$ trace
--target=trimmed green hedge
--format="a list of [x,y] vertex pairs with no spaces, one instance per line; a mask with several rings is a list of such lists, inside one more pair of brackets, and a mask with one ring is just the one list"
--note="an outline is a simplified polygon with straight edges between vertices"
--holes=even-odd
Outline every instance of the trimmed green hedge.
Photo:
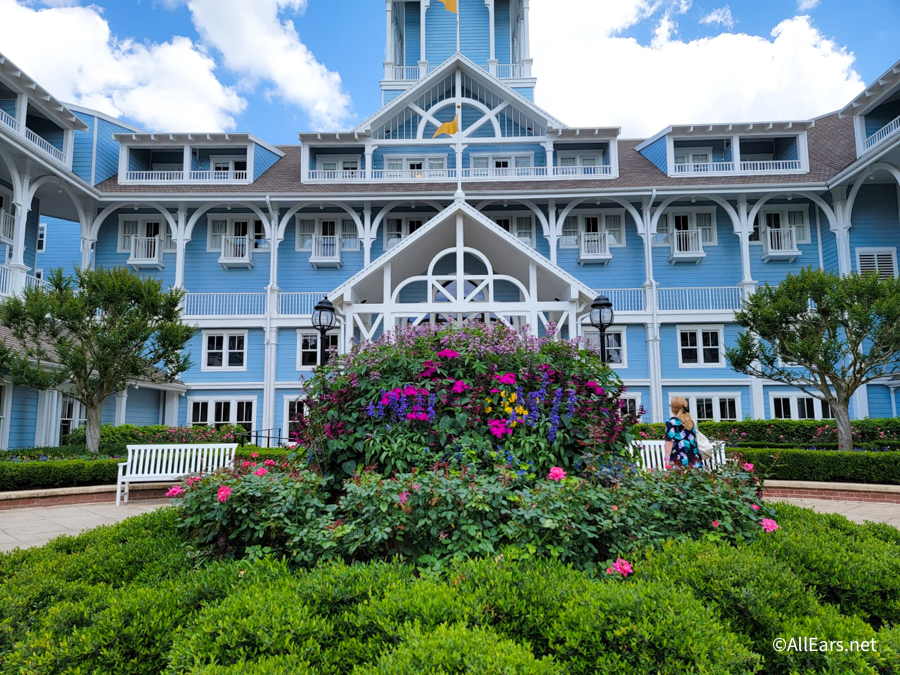
[[[794,443],[777,443],[755,442],[748,442],[744,443],[739,443],[734,446],[728,446],[730,451],[731,447],[737,450],[746,449],[795,449],[825,451],[839,451],[840,447],[838,443],[812,443],[808,444]],[[900,441],[884,441],[876,443],[871,442],[865,443],[854,443],[854,451],[868,451],[872,452],[893,451],[900,451]]]
[[[18,461],[12,458],[0,462],[0,492],[37,489],[60,488],[116,484],[119,465],[123,458],[99,457],[95,459],[61,459],[37,460],[44,452],[55,449],[44,448],[21,451],[14,451],[16,458],[28,461]],[[252,461],[279,460],[287,455],[289,451],[277,449],[267,449],[254,446],[246,446],[237,450],[236,457],[241,460],[250,460],[252,453],[256,452],[259,456]],[[83,447],[77,455],[85,455]]]
[[[699,425],[702,432],[711,439],[728,440],[740,443],[746,442],[799,444],[837,443],[836,423],[832,420],[747,420],[739,422],[703,422]],[[854,434],[854,441],[862,443],[879,443],[883,441],[900,441],[900,418],[854,420],[851,424]],[[634,432],[640,436],[642,431],[651,439],[663,439],[664,424],[639,424],[634,427]]]
[[900,485],[900,452],[895,451],[881,452],[851,452],[787,449],[744,449],[738,448],[729,454],[733,456],[742,456],[746,462],[754,464],[757,473],[766,479],[883,484]]

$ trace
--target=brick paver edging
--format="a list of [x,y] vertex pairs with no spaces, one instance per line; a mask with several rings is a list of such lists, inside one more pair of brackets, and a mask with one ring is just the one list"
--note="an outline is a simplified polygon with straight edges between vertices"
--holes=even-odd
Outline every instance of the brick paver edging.
[[[97,503],[115,503],[116,485],[110,486],[90,486],[82,487],[17,491],[13,492],[0,492],[0,511],[22,508]],[[159,499],[164,498],[166,492],[170,486],[157,483],[132,484],[130,488],[130,501]]]
[[823,483],[811,481],[793,481],[772,480],[764,482],[764,498],[774,499],[783,498],[798,498],[879,503],[900,504],[900,486],[892,485],[878,485],[847,483]]

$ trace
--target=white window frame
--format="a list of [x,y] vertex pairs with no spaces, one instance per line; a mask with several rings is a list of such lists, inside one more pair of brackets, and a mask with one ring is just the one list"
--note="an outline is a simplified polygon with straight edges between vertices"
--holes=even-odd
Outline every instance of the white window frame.
[[[508,170],[513,172],[516,168],[534,170],[535,166],[535,152],[471,152],[469,156],[469,168],[470,172],[479,171],[487,171],[489,176],[491,171],[497,169],[494,165],[495,161],[508,161],[509,165]],[[474,168],[474,159],[488,159],[488,168]],[[530,160],[529,167],[516,167],[516,159],[526,158]]]
[[9,448],[10,421],[12,405],[13,385],[0,384],[0,447],[5,448]]
[[72,422],[69,433],[86,425],[86,409],[83,404],[64,392],[59,395],[57,408],[55,433],[59,436],[58,442],[62,443],[64,437],[61,431],[63,406],[65,402],[65,397],[72,398],[73,404],[72,418],[66,418],[72,420]]
[[234,165],[236,161],[241,161],[247,163],[247,171],[249,177],[250,166],[249,155],[209,155],[209,172],[215,172],[214,165],[218,162],[229,162],[229,171],[236,171]]
[[577,152],[561,151],[557,148],[556,154],[558,167],[563,167],[562,163],[564,159],[574,159],[575,163],[574,166],[581,167],[586,166],[582,163],[585,158],[594,158],[596,162],[595,166],[602,166],[604,158],[604,151],[601,149],[590,151],[581,151]]
[[[834,419],[832,411],[832,417],[827,418],[823,418],[822,413],[822,402],[818,397],[813,397],[801,391],[791,392],[780,392],[768,391],[769,403],[769,420],[784,419],[796,420],[807,419],[819,421],[825,419]],[[779,418],[775,417],[775,399],[790,399],[791,418]],[[798,403],[799,399],[812,399],[814,403],[814,417],[810,418],[800,418]]]
[[388,240],[388,231],[387,224],[388,220],[401,220],[401,233],[400,242],[410,236],[409,225],[409,221],[421,221],[421,225],[416,231],[420,230],[431,218],[431,216],[421,214],[397,213],[392,212],[386,215],[382,220],[380,227],[382,231],[382,242],[384,251],[389,251]]
[[248,222],[248,232],[247,236],[254,240],[254,250],[263,251],[269,250],[268,241],[265,237],[265,226],[262,227],[263,239],[256,239],[256,221],[260,220],[257,215],[253,213],[247,214],[227,214],[207,214],[207,230],[206,251],[210,253],[222,253],[222,246],[214,247],[212,243],[213,232],[212,231],[212,225],[213,221],[226,221],[226,228],[222,236],[235,236],[235,222]]
[[[295,236],[295,251],[300,252],[308,252],[312,251],[312,246],[308,247],[300,247],[301,235],[301,221],[314,221],[313,237],[322,236],[322,223],[325,221],[335,221],[335,233],[338,239],[338,251],[360,251],[360,239],[358,230],[355,221],[345,213],[341,214],[315,215],[297,213],[294,218]],[[351,222],[352,231],[355,236],[355,246],[344,246],[343,229],[345,221]]]
[[[607,336],[614,333],[621,335],[621,363],[606,363],[613,369],[628,369],[627,346],[627,326],[614,326],[609,328],[605,331]],[[598,344],[599,344],[599,331],[591,326],[583,326],[583,337],[590,340],[590,336],[596,335]]]
[[[216,421],[210,421],[210,416],[214,414],[214,403],[230,402],[229,419],[229,424],[233,425],[237,424],[237,409],[238,403],[253,403],[253,409],[251,428],[247,432],[252,432],[257,429],[257,418],[259,407],[259,395],[245,395],[233,396],[229,395],[219,396],[187,396],[187,415],[186,424],[190,427],[196,424],[203,424],[211,427]],[[207,418],[205,422],[193,422],[193,403],[208,403]]]
[[353,169],[346,169],[342,167],[344,162],[357,162],[357,172],[363,172],[362,155],[329,155],[331,154],[320,155],[316,154],[316,170],[321,171],[332,170],[321,168],[321,163],[326,161],[330,162],[332,161],[336,162],[336,169],[333,171],[355,171]]
[[44,269],[40,268],[39,268],[34,270],[34,274],[35,278],[39,280],[43,280]]
[[[658,231],[653,240],[653,246],[661,246],[670,247],[670,241],[669,234],[671,234],[674,216],[687,215],[689,219],[689,230],[692,231],[698,230],[697,217],[698,214],[709,214],[711,218],[712,228],[711,227],[712,241],[702,241],[702,246],[718,246],[718,234],[717,207],[713,206],[696,207],[692,206],[690,207],[675,207],[667,208],[663,213],[666,219],[666,230],[664,233]],[[657,228],[662,221],[662,216],[658,222]]]
[[[637,415],[636,416],[639,422],[643,420],[643,417],[640,413],[642,406],[642,396],[640,392],[634,393],[629,393],[627,392],[620,397],[621,400],[634,401],[636,411]],[[625,412],[627,413],[627,409]]]
[[622,236],[620,243],[609,243],[609,248],[623,248],[627,247],[627,228],[626,213],[625,209],[612,208],[614,209],[595,209],[588,211],[583,211],[571,212],[568,217],[576,217],[578,220],[576,240],[574,244],[570,243],[564,243],[561,229],[559,248],[564,249],[578,249],[580,245],[580,240],[585,230],[585,218],[594,217],[599,218],[600,232],[607,231],[606,220],[607,216],[618,216],[620,219]]
[[[242,372],[247,371],[248,367],[249,353],[249,336],[247,330],[204,330],[201,335],[202,337],[202,350],[201,372]],[[227,347],[229,338],[233,336],[243,336],[244,340],[244,351],[243,366],[231,366],[227,365],[229,351]],[[213,336],[223,336],[223,366],[207,366],[208,338]]]
[[[725,349],[724,328],[723,324],[717,325],[676,325],[676,347],[677,351],[679,368],[689,369],[696,368],[725,368],[726,366],[724,353]],[[717,332],[719,335],[719,363],[703,363],[703,353],[702,332]],[[684,332],[692,332],[697,335],[698,363],[683,363],[682,358],[681,334]]]
[[[409,163],[421,162],[422,166],[423,178],[427,178],[427,171],[444,171],[448,170],[449,158],[448,154],[399,155],[390,153],[383,153],[383,171],[387,174],[392,171],[398,171],[402,172],[413,171],[409,167]],[[443,163],[443,168],[439,169],[433,169],[429,167],[429,162],[440,159]],[[400,161],[402,165],[401,169],[392,169],[387,166],[390,161]]]
[[38,234],[36,244],[36,253],[42,253],[46,251],[46,245],[48,228],[48,224],[45,222],[39,222]]
[[[766,214],[779,213],[783,229],[789,227],[789,212],[802,212],[804,216],[806,236],[803,238],[797,237],[797,244],[811,244],[811,225],[809,211],[809,206],[804,204],[796,205],[779,205],[764,205],[759,211],[757,217],[760,224],[758,240],[749,240],[749,245],[762,245],[767,228],[766,221]],[[751,235],[755,229],[755,223],[751,223]]]
[[[528,245],[532,248],[535,248],[537,243],[536,236],[536,227],[534,214],[530,211],[512,211],[508,212],[493,212],[484,214],[493,222],[503,229],[498,220],[507,218],[510,222],[510,230],[505,230],[519,241]],[[518,225],[517,220],[520,218],[530,218],[530,243],[519,237]]]
[[299,402],[305,406],[306,397],[302,395],[283,395],[283,419],[282,436],[286,438],[290,439],[290,425],[292,421],[290,413],[290,406],[292,403]]
[[[318,331],[314,329],[306,329],[302,328],[297,330],[297,339],[296,370],[299,372],[308,372],[321,364],[321,351],[318,342],[320,335]],[[302,348],[303,340],[305,336],[312,336],[317,339],[316,356],[316,364],[313,366],[306,366],[302,364],[302,354],[304,353]],[[339,351],[340,351],[340,331],[334,330],[327,333],[327,338],[333,338]]]
[[[673,146],[673,154],[672,159],[673,165],[709,164],[713,164],[713,146],[692,146],[684,148],[677,148]],[[709,159],[705,162],[697,162],[693,161],[693,156],[696,154],[706,154]],[[680,153],[684,153],[688,161],[681,163],[676,162],[676,156]]]
[[[683,394],[670,393],[669,398],[669,402],[678,395],[684,398],[688,401],[688,409],[693,418],[699,422],[697,415],[698,408],[697,403],[697,399],[713,399],[713,411],[714,415],[713,420],[706,419],[702,421],[713,421],[717,422],[726,421],[739,421],[743,420],[742,407],[741,392],[695,392],[691,393]],[[721,399],[734,399],[736,420],[723,420],[721,416],[720,403]]]
[[891,256],[893,265],[893,274],[894,278],[898,278],[898,272],[897,247],[858,247],[855,249],[856,265],[856,271],[861,274],[861,264],[860,255],[883,255],[888,254]]
[[129,214],[119,214],[118,232],[117,241],[117,253],[131,253],[131,248],[126,248],[123,246],[124,232],[124,225],[126,221],[130,222],[134,221],[138,222],[139,234],[142,228],[146,231],[146,224],[149,222],[159,222],[160,235],[163,239],[163,252],[166,253],[176,252],[177,248],[167,219],[161,215],[143,214],[127,215]]

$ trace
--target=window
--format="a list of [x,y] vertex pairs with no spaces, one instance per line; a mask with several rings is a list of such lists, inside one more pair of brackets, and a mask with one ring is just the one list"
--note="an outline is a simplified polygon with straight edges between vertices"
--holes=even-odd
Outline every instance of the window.
[[246,370],[246,354],[247,332],[203,332],[203,343],[202,370],[206,371],[213,370]]
[[[298,331],[298,343],[297,370],[309,369],[320,365],[319,360],[320,353],[319,344],[320,335],[318,332],[302,331]],[[338,348],[339,340],[338,332],[326,333],[325,340],[326,361],[327,360],[329,351]]]
[[[235,178],[235,176],[231,176],[230,172],[247,172],[247,160],[246,156],[235,155],[237,156],[210,156],[210,167],[215,177],[223,179]],[[216,174],[223,174],[217,177]]]
[[562,234],[560,245],[561,248],[575,248],[578,246],[579,216],[570,215],[566,217],[563,225]]
[[833,414],[829,405],[825,401],[800,393],[787,395],[779,394],[770,394],[770,406],[771,418],[776,419],[809,420],[833,419]]
[[445,170],[448,161],[446,155],[431,155],[433,156],[409,157],[402,157],[386,156],[384,163],[388,178],[402,179],[407,178],[440,178],[445,176]]
[[[207,232],[207,251],[221,253],[223,249],[224,237],[246,237],[253,242],[253,248],[257,250],[268,249],[268,243],[262,221],[247,215],[227,216],[223,214],[215,214],[208,217],[209,226]],[[242,246],[236,246],[236,250],[241,250]]]
[[723,354],[723,327],[678,327],[678,351],[680,367],[724,367]]
[[59,433],[59,438],[61,443],[74,429],[82,427],[86,422],[86,418],[85,409],[83,405],[70,396],[64,394],[61,398]]
[[189,398],[190,422],[192,426],[212,426],[218,430],[227,425],[242,426],[247,432],[252,432],[255,427],[255,417],[256,397],[235,398],[225,397],[214,397],[206,399]]
[[786,227],[793,227],[795,232],[797,244],[811,243],[811,231],[809,221],[809,211],[807,207],[780,205],[763,207],[757,215],[753,225],[753,231],[748,239],[752,243],[760,243],[762,234],[764,229],[780,229]]
[[493,216],[492,220],[504,230],[512,234],[523,243],[531,247],[535,247],[534,219],[532,215],[519,214],[513,215]]
[[176,248],[170,227],[167,222],[153,216],[120,216],[118,249],[118,253],[131,253],[133,244],[135,238],[153,238],[164,233],[163,248],[164,252],[174,252]]
[[513,154],[496,156],[488,154],[472,154],[469,159],[473,177],[497,176],[527,176],[533,174],[534,158],[534,153]]
[[690,395],[686,396],[690,413],[698,422],[707,421],[737,421],[741,409],[740,394],[730,393],[706,393],[694,396]]
[[594,167],[602,164],[603,151],[594,152],[585,154],[577,153],[558,153],[558,167]]
[[717,230],[716,207],[703,207],[686,210],[681,208],[668,210],[660,216],[657,225],[657,233],[653,240],[653,245],[666,246],[670,244],[670,234],[671,230],[692,231],[696,230],[700,232],[701,241],[704,246],[717,245]]
[[334,216],[329,216],[317,218],[302,217],[298,215],[295,220],[296,228],[295,251],[312,251],[315,236],[336,237],[340,245],[329,246],[327,250],[359,250],[359,244],[358,233],[355,221],[350,218],[339,219]]
[[36,246],[37,252],[44,252],[46,245],[47,227],[47,223],[40,223],[39,225],[37,242]]
[[316,157],[317,168],[319,171],[330,172],[349,172],[353,173],[360,171],[361,161],[361,156],[346,156],[324,155],[320,155]]
[[[626,349],[627,345],[625,328],[612,328],[607,330],[605,334],[606,342],[606,351],[607,363],[612,366],[619,368],[627,368],[627,358]],[[584,330],[584,338],[588,342],[589,346],[598,351],[600,350],[600,336],[599,331],[586,327]]]
[[869,274],[876,274],[883,279],[896,278],[898,274],[896,248],[856,248],[858,270],[860,275]]
[[635,395],[625,396],[620,398],[622,405],[622,413],[632,417],[640,421],[642,409],[640,394]]
[[601,211],[567,216],[563,224],[562,236],[560,242],[560,248],[577,248],[579,244],[579,235],[585,233],[607,232],[608,247],[624,247],[626,244],[624,222],[624,211]]
[[289,439],[293,439],[293,435],[299,431],[300,427],[300,422],[307,412],[307,407],[304,399],[291,396],[284,396],[284,427],[285,433],[281,434]]
[[[711,163],[713,155],[711,146],[702,148],[674,148],[674,164],[679,165],[703,165]],[[708,170],[708,167],[703,167],[702,170]]]
[[355,222],[351,219],[342,219],[341,224],[341,250],[359,250],[359,246],[358,231]]
[[776,419],[791,419],[791,399],[786,397],[773,398],[773,417]]
[[386,251],[399,243],[403,239],[414,233],[422,227],[426,221],[420,217],[394,215],[396,216],[385,218],[383,227],[384,247]]

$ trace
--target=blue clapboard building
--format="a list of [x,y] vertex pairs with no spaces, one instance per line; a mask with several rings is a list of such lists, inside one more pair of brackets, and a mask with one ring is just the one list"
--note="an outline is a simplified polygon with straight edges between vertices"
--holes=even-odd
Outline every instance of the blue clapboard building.
[[[613,301],[617,322],[606,338],[610,361],[628,387],[628,405],[656,422],[665,418],[669,396],[685,395],[699,420],[828,419],[829,408],[795,389],[734,373],[722,354],[739,331],[732,318],[741,301],[764,281],[773,284],[806,266],[897,276],[900,229],[900,62],[841,110],[808,120],[717,121],[667,127],[646,140],[623,138],[618,127],[576,128],[535,104],[527,0],[458,0],[458,14],[446,9],[453,1],[387,2],[383,108],[350,130],[299,134],[299,144],[278,147],[251,133],[149,133],[94,111],[60,103],[12,63],[0,55],[0,244],[4,250],[0,293],[14,294],[57,266],[124,266],[186,290],[185,319],[200,329],[189,348],[195,365],[176,385],[138,383],[110,399],[103,420],[114,423],[235,424],[285,435],[305,378],[319,360],[319,338],[311,323],[312,307],[327,294],[339,312],[339,327],[326,341],[340,350],[401,325],[490,319],[536,332],[599,339],[587,321],[590,302],[600,292]],[[66,395],[5,386],[0,387],[0,448],[53,444],[84,419],[79,405]],[[856,418],[897,416],[899,380],[887,378],[860,390],[851,409]]]

